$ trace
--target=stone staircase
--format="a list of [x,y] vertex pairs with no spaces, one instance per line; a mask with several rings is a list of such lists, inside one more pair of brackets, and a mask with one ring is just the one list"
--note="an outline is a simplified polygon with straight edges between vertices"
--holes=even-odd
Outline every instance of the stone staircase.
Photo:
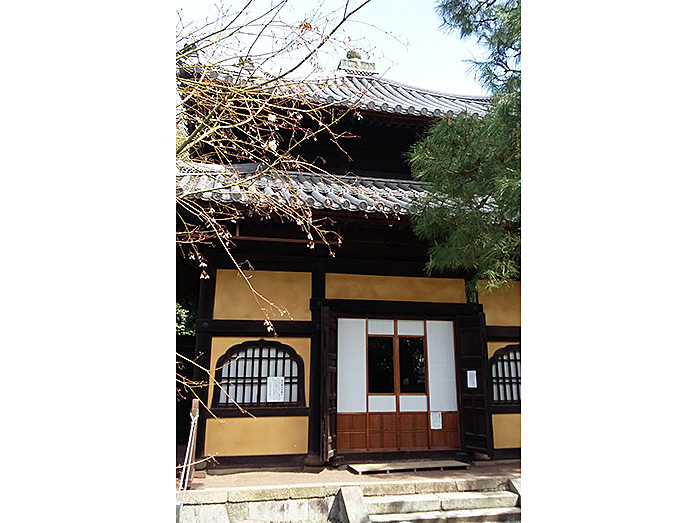
[[390,492],[389,484],[362,485],[360,489],[356,487],[342,488],[343,502],[348,509],[344,517],[329,518],[333,521],[351,523],[404,523],[408,522],[443,523],[470,523],[521,522],[520,495],[520,479],[510,480],[504,477],[480,478],[461,480],[439,481],[411,484],[418,492],[410,491],[406,483],[400,484],[406,487],[402,493]]
[[177,492],[177,523],[266,523],[270,522],[301,523],[386,523],[439,522],[446,523],[467,522],[471,523],[520,522],[520,477],[503,475],[458,478],[379,480],[372,479],[338,483],[319,483],[218,488],[210,488]]

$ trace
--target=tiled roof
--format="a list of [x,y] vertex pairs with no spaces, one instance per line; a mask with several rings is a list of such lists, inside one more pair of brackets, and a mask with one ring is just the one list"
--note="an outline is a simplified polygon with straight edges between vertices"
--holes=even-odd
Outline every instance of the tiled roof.
[[[472,96],[449,93],[416,87],[385,78],[377,74],[373,63],[356,60],[342,60],[334,75],[300,80],[280,81],[275,87],[287,95],[296,96],[300,94],[323,104],[351,107],[385,113],[431,117],[453,116],[463,112],[482,116],[487,110],[490,98],[486,96]],[[200,69],[211,77],[223,82],[235,82],[240,72],[214,67]],[[178,70],[178,74],[183,74],[185,69],[195,71],[199,66],[196,62]],[[270,76],[266,75],[260,80],[268,80]]]
[[452,94],[410,86],[399,82],[379,77],[345,73],[322,81],[308,82],[305,87],[310,90],[310,97],[316,102],[346,106],[355,106],[361,109],[387,113],[432,117],[453,116],[462,112],[483,115],[489,106],[489,98],[484,96],[471,96]]
[[229,203],[247,203],[251,191],[259,203],[267,200],[269,204],[301,205],[315,209],[340,210],[354,212],[379,213],[406,215],[415,196],[426,191],[423,183],[409,180],[398,180],[351,176],[329,176],[300,172],[281,173],[266,169],[258,164],[240,164],[223,166],[177,161],[177,194],[185,197]]

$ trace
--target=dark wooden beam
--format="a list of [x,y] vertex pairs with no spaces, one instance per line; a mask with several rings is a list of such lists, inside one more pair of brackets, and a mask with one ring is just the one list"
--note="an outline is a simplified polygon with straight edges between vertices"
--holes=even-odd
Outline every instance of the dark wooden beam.
[[521,326],[509,326],[487,325],[486,329],[487,339],[489,341],[520,341],[521,337]]
[[[227,320],[199,319],[196,324],[196,328],[197,332],[221,336],[250,336],[269,337],[271,334],[264,324],[263,320]],[[289,337],[309,337],[317,331],[317,325],[312,321],[297,321],[280,320],[272,322],[278,336]]]
[[469,315],[481,312],[483,307],[479,304],[463,303],[448,303],[414,302],[367,300],[354,300],[334,299],[318,300],[312,299],[310,306],[311,310],[316,310],[324,305],[341,314],[365,316],[367,315],[394,318],[415,317],[422,318],[453,318],[457,315]]
[[210,409],[215,415],[221,418],[240,417],[270,417],[303,416],[309,416],[309,407],[287,407],[275,408],[271,407],[265,408],[249,408],[245,410],[248,412],[243,412],[234,407],[214,407]]

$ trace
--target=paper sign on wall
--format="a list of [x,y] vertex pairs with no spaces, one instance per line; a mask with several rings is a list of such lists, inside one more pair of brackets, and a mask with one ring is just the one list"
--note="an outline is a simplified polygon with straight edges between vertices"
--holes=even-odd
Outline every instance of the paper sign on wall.
[[441,412],[431,412],[430,415],[430,427],[433,431],[434,430],[442,429],[442,416]]
[[266,402],[284,402],[284,386],[285,378],[282,376],[278,377],[267,377],[266,398]]
[[477,383],[476,370],[468,370],[467,373],[467,387],[470,388],[477,388]]

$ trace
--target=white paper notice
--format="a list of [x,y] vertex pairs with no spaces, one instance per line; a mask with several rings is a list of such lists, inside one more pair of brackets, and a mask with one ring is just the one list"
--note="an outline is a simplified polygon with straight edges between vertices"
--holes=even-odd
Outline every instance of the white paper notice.
[[284,384],[285,378],[282,376],[278,377],[267,377],[267,393],[266,402],[282,402],[284,399]]
[[476,371],[474,370],[468,370],[467,373],[467,387],[470,388],[477,388],[477,382]]
[[441,412],[431,412],[430,415],[430,427],[433,431],[434,430],[442,429],[442,416]]

